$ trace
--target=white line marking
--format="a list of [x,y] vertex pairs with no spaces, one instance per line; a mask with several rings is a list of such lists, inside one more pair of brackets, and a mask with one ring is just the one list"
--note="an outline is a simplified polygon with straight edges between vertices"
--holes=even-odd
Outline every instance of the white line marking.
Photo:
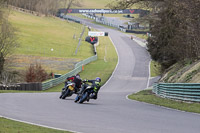
[[151,62],[152,60],[150,58],[149,65],[149,75],[147,83],[147,85],[146,90],[149,86],[149,85],[151,74]]

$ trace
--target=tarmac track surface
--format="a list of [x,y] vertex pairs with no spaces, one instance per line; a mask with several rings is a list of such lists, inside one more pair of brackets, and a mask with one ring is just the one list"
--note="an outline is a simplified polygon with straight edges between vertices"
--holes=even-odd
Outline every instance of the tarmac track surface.
[[200,115],[196,114],[178,111],[139,102],[125,99],[127,95],[144,89],[147,87],[149,75],[149,64],[150,58],[146,50],[133,41],[126,35],[118,31],[106,28],[85,22],[87,24],[99,30],[108,32],[118,52],[119,58],[118,66],[110,79],[101,89],[99,93],[98,100],[90,100],[90,103],[78,104],[74,103],[75,96],[61,100],[58,98],[60,93],[26,93],[8,94],[10,93],[0,94],[0,115],[5,117],[37,124],[76,132],[89,133],[198,133],[200,130]]

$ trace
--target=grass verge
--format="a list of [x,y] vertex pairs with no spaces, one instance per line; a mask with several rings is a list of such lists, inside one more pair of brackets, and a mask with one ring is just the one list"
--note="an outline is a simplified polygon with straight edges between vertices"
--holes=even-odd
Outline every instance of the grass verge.
[[0,133],[70,133],[72,132],[58,130],[46,128],[38,126],[27,124],[20,122],[15,121],[6,119],[4,118],[0,118]]
[[58,18],[46,17],[39,17],[24,13],[15,11],[13,11],[9,18],[9,20],[12,24],[18,30],[17,34],[18,40],[20,47],[15,50],[13,54],[20,55],[32,55],[46,57],[53,57],[74,58],[85,59],[89,57],[93,54],[92,50],[88,43],[87,44],[84,40],[84,36],[86,38],[88,29],[86,27],[86,30],[82,40],[80,50],[77,55],[75,55],[75,51],[77,47],[78,43],[78,39],[84,27],[80,24],[75,23],[70,21],[62,20]]
[[[77,55],[75,55],[75,51],[76,51],[79,40],[80,34],[83,30],[84,26],[70,21],[62,20],[58,18],[48,17],[40,17],[25,13],[21,12],[13,11],[9,17],[9,20],[13,26],[17,29],[17,34],[18,42],[20,46],[14,50],[11,56],[13,58],[11,67],[19,71],[24,70],[32,64],[40,63],[45,70],[50,73],[52,71],[58,73],[58,72],[63,74],[72,69],[67,66],[71,66],[70,62],[71,63],[75,63],[85,59],[89,57],[93,56],[93,49],[85,40],[86,35],[87,37],[88,28],[85,28],[85,31]],[[61,69],[61,70],[53,65],[52,61],[57,62],[59,60],[65,61],[65,66],[58,65]],[[17,66],[16,64],[17,61]]]
[[200,113],[200,103],[187,103],[179,101],[176,101],[172,100],[159,97],[158,97],[152,93],[152,90],[144,90],[139,92],[128,96],[129,99],[135,100],[143,102],[157,105],[166,107],[179,110],[184,111],[198,113]]
[[158,62],[154,61],[151,61],[150,67],[151,71],[151,77],[155,77],[160,75],[161,73],[161,66]]

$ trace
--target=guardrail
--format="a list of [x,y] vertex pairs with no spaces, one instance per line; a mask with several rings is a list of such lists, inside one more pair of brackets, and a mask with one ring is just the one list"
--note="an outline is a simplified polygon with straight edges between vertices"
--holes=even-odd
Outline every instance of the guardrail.
[[64,15],[60,17],[66,20],[73,21],[77,23],[81,23],[81,20],[72,16],[68,15]]
[[19,83],[6,85],[0,84],[0,90],[20,90],[23,91],[21,90],[28,91],[41,91],[42,90],[42,86],[40,82],[33,82],[31,83]]
[[152,92],[159,96],[166,98],[178,100],[185,101],[196,102],[200,102],[200,83],[155,83]]
[[60,77],[53,79],[49,81],[43,82],[42,85],[42,90],[47,90],[47,89],[55,86],[65,81],[67,77],[74,75],[82,71],[83,64],[84,65],[85,65],[93,61],[97,60],[97,55],[93,56],[87,59],[77,63],[78,64],[76,64],[74,69],[68,73],[60,76]]

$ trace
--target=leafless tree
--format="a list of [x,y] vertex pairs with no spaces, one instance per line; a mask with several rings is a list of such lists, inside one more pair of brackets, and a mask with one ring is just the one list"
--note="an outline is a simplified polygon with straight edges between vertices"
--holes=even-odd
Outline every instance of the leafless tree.
[[29,10],[38,12],[47,15],[45,16],[51,15],[55,15],[57,12],[59,8],[67,8],[69,9],[70,7],[75,5],[76,6],[80,6],[81,4],[80,5],[80,0],[8,0],[8,3],[11,5],[22,8]]
[[10,53],[11,53],[13,49],[17,47],[16,39],[15,34],[15,30],[11,25],[8,20],[8,18],[9,12],[4,10],[3,8],[7,7],[5,2],[7,1],[5,0],[3,1],[1,1],[0,12],[0,75],[3,70],[5,61],[5,57]]

